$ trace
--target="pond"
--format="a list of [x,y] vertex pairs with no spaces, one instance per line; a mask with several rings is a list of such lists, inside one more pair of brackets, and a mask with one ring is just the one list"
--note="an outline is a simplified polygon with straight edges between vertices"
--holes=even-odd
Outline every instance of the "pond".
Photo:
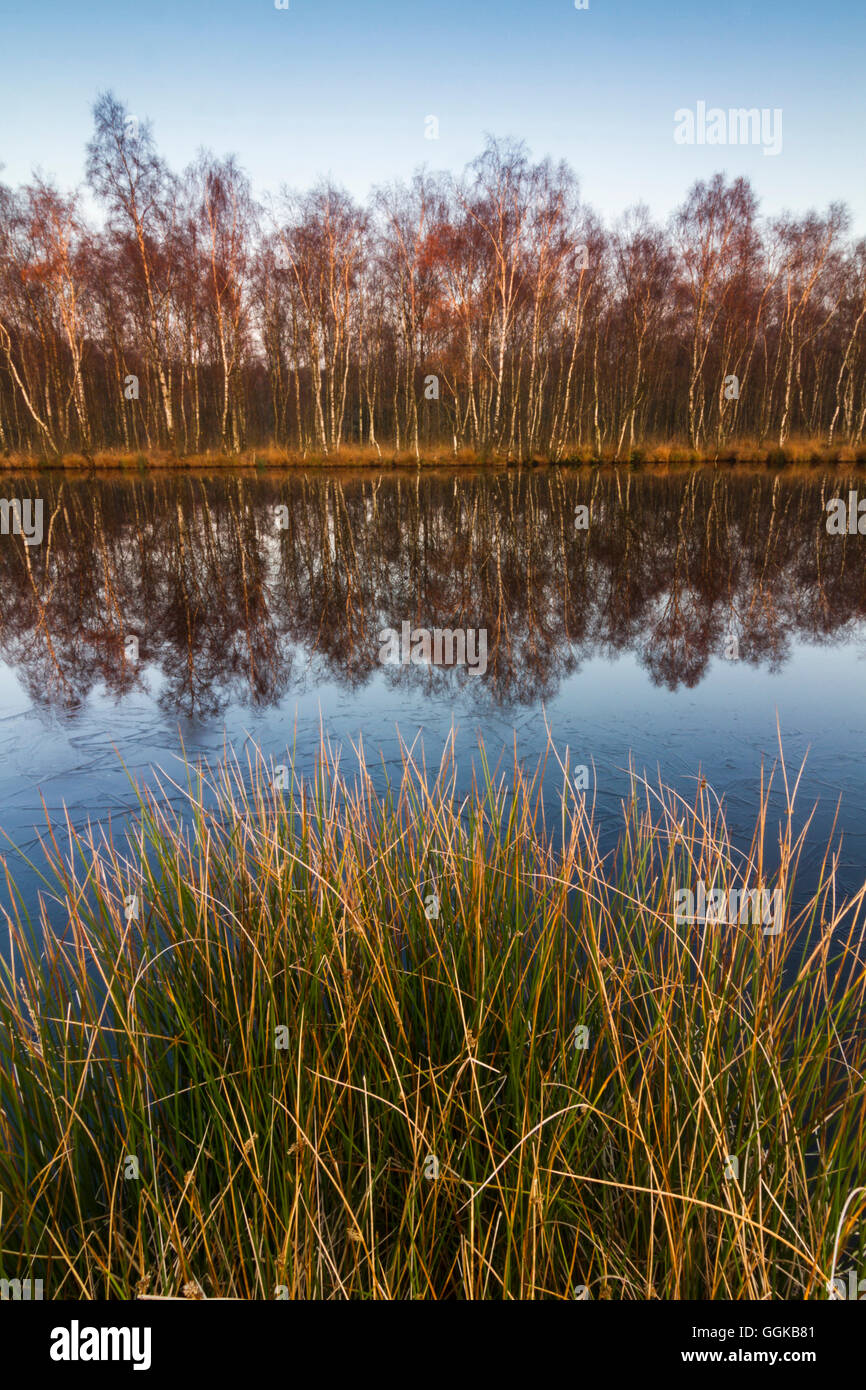
[[[453,729],[460,786],[468,786],[480,738],[506,775],[515,755],[534,767],[551,736],[573,766],[586,766],[604,837],[616,841],[630,764],[693,798],[701,775],[724,800],[734,838],[750,843],[761,779],[779,759],[779,733],[790,779],[808,754],[798,794],[799,824],[815,813],[800,868],[803,889],[816,878],[832,830],[842,841],[838,883],[847,894],[860,886],[866,873],[866,663],[866,536],[827,531],[827,501],[857,488],[858,480],[817,471],[516,469],[358,472],[342,470],[6,475],[3,496],[42,501],[43,536],[30,546],[14,533],[0,538],[0,826],[17,848],[32,856],[39,826],[67,810],[74,824],[123,820],[135,802],[127,775],[149,782],[158,767],[177,778],[180,757],[219,759],[228,743],[242,755],[249,739],[280,763],[292,747],[297,768],[311,771],[323,736],[343,751],[343,770],[350,775],[358,741],[381,777],[399,775],[402,740],[435,767]],[[6,855],[31,909],[38,889],[34,873],[10,854]],[[558,767],[548,779],[551,799],[562,785]],[[774,810],[784,805],[778,773]]]

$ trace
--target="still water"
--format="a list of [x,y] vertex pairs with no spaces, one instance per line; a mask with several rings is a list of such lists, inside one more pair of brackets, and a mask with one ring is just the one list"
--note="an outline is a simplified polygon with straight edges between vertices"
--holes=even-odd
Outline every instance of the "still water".
[[[468,785],[480,738],[491,762],[536,764],[550,733],[574,764],[587,764],[605,839],[615,842],[629,763],[692,797],[701,774],[723,799],[735,840],[750,841],[761,774],[779,759],[778,726],[789,771],[808,757],[798,797],[800,823],[815,810],[800,885],[816,875],[834,823],[842,845],[838,882],[849,893],[866,877],[866,537],[827,534],[825,501],[858,485],[857,477],[702,470],[669,474],[552,469],[502,471],[239,473],[5,477],[3,496],[43,500],[44,536],[40,546],[0,535],[0,827],[15,845],[32,855],[38,828],[67,810],[73,823],[124,821],[134,801],[127,774],[146,782],[158,767],[178,777],[178,754],[218,759],[228,741],[242,756],[248,739],[279,763],[293,745],[298,770],[312,770],[322,735],[344,751],[343,770],[349,774],[358,739],[382,776],[399,774],[401,737],[436,765],[453,728],[461,786]],[[486,670],[381,663],[380,632],[419,628],[487,631]],[[31,909],[38,891],[35,876],[7,849],[9,864]]]

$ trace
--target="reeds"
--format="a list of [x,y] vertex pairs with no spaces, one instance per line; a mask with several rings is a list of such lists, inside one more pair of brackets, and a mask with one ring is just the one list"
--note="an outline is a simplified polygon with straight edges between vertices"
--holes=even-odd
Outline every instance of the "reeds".
[[534,451],[528,455],[492,448],[477,450],[465,445],[456,450],[448,443],[426,444],[421,454],[384,440],[381,445],[346,443],[332,450],[290,448],[272,443],[233,452],[215,450],[183,454],[164,449],[142,451],[100,450],[93,454],[67,453],[54,456],[7,452],[0,456],[0,470],[11,472],[40,468],[60,468],[72,471],[139,471],[172,469],[233,470],[244,468],[271,469],[296,468],[439,468],[520,465],[614,465],[685,467],[719,464],[783,468],[792,466],[831,467],[840,464],[866,465],[866,444],[827,443],[824,438],[790,438],[783,447],[766,440],[733,438],[721,444],[713,441],[697,448],[682,440],[649,440],[623,451],[610,444],[599,449],[587,444],[570,443],[557,453]]
[[[793,832],[793,789],[769,866],[766,786],[749,852],[732,849],[721,809],[703,783],[690,804],[635,777],[616,855],[603,856],[595,812],[550,749],[545,769],[491,773],[482,750],[470,793],[460,799],[450,747],[434,775],[404,749],[402,776],[384,790],[360,758],[349,779],[325,749],[310,781],[254,758],[188,772],[188,785],[144,794],[128,839],[49,827],[40,922],[30,922],[12,885],[11,943],[0,983],[0,1274],[44,1278],[46,1297],[169,1295],[258,1298],[827,1298],[831,1276],[863,1256],[862,1196],[845,1201],[863,1180],[864,1072],[862,902],[838,903],[829,850],[807,900],[797,897],[796,874],[805,834]],[[750,923],[691,925],[675,922],[675,892],[700,880],[714,887],[765,884],[784,893],[785,925],[775,936]],[[562,787],[550,822],[550,776]]]

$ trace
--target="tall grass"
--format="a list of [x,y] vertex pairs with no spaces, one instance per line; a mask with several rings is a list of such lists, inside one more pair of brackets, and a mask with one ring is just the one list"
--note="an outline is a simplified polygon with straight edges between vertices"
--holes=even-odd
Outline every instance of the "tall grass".
[[142,451],[100,450],[93,454],[67,453],[54,456],[8,451],[0,456],[0,471],[28,471],[34,468],[60,468],[72,471],[103,470],[147,471],[151,469],[330,468],[437,468],[553,464],[616,464],[678,466],[685,467],[718,464],[781,468],[790,466],[831,467],[837,464],[866,464],[866,443],[846,444],[840,441],[829,445],[824,437],[791,437],[782,447],[770,440],[738,437],[695,447],[683,439],[645,439],[633,447],[619,449],[611,443],[599,449],[591,444],[571,443],[556,453],[539,449],[528,454],[489,447],[477,449],[465,445],[456,450],[448,443],[427,443],[421,453],[387,440],[375,445],[349,441],[331,450],[289,448],[272,442],[234,452],[214,451],[182,454],[164,448]]
[[[845,1201],[863,1179],[864,1075],[862,904],[837,902],[832,855],[825,856],[815,891],[798,910],[795,879],[805,834],[793,832],[793,788],[769,872],[766,786],[750,853],[737,856],[711,789],[701,784],[692,803],[635,779],[616,856],[602,855],[596,816],[549,750],[547,768],[492,774],[482,752],[470,795],[459,800],[451,750],[432,774],[405,749],[402,777],[381,793],[361,757],[349,780],[324,749],[315,778],[284,777],[258,757],[193,771],[186,786],[145,793],[129,840],[52,826],[43,837],[48,866],[38,922],[29,920],[13,885],[9,961],[0,978],[0,1274],[44,1278],[47,1297],[162,1296],[417,1298],[827,1298],[828,1279],[863,1256],[862,1195]],[[750,924],[677,925],[674,893],[702,878],[708,885],[781,887],[786,905],[784,929],[775,937]],[[555,824],[545,819],[540,789],[552,772],[563,787]]]

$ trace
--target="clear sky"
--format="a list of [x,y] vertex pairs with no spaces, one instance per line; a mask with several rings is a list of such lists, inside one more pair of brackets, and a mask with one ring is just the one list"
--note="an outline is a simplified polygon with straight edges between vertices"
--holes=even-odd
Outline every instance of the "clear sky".
[[[589,0],[589,10],[575,10],[574,0],[291,0],[286,12],[265,0],[0,0],[0,178],[15,185],[39,167],[69,186],[82,180],[91,104],[99,91],[110,87],[135,116],[151,118],[160,151],[179,169],[203,146],[237,155],[259,194],[282,186],[305,187],[327,173],[362,198],[372,184],[407,175],[420,163],[457,170],[480,150],[486,132],[524,137],[533,154],[567,158],[579,176],[583,196],[608,220],[641,199],[665,217],[695,179],[718,169],[750,175],[764,211],[803,210],[842,198],[852,210],[855,232],[866,235],[866,3],[854,0]],[[774,157],[757,146],[677,145],[673,138],[675,110],[708,106],[783,109],[783,151]],[[425,140],[425,117],[439,118],[439,140]]]

